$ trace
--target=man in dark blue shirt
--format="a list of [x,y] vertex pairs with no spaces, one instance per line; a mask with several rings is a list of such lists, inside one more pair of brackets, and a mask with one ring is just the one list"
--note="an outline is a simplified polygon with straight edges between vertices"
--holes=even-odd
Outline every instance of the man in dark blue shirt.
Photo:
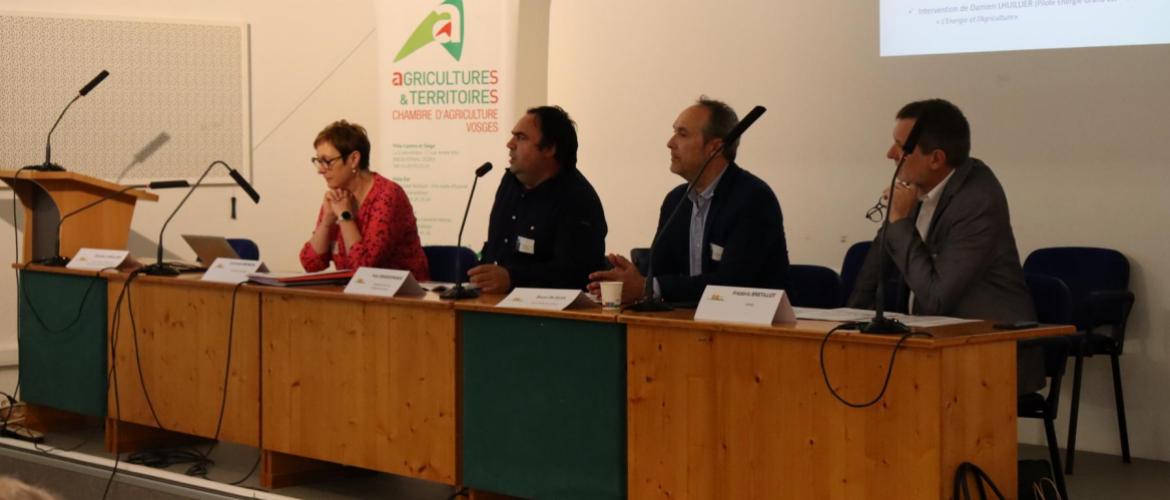
[[505,293],[516,287],[559,288],[583,289],[588,282],[589,273],[605,266],[604,245],[607,227],[602,205],[593,187],[577,168],[577,140],[575,124],[564,110],[557,106],[542,106],[529,109],[512,130],[512,138],[508,143],[510,167],[499,184],[490,218],[488,236],[481,253],[481,264],[468,271],[470,281],[487,293]]
[[[622,280],[623,303],[642,297],[648,284],[653,294],[669,302],[696,302],[707,285],[737,286],[782,289],[787,286],[789,264],[780,203],[767,183],[734,163],[738,141],[725,145],[722,140],[739,122],[733,109],[725,103],[704,97],[681,113],[672,125],[674,132],[667,144],[671,152],[670,170],[695,186],[683,200],[688,184],[678,186],[667,194],[661,207],[658,225],[659,241],[651,256],[654,279],[649,283],[629,260],[619,255],[609,255],[613,270],[592,273],[590,289],[596,291],[599,281]],[[721,145],[722,150],[698,177],[702,165]],[[670,214],[681,200],[682,206],[669,226],[665,226]]]

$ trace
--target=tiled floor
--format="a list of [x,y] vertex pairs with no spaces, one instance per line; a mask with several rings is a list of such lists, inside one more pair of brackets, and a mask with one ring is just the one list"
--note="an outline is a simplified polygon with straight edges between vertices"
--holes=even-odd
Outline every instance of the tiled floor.
[[[1116,456],[1082,452],[1078,454],[1076,474],[1067,477],[1070,497],[1079,500],[1120,499],[1170,499],[1170,463],[1138,459],[1127,465]],[[286,497],[319,500],[390,498],[406,500],[444,500],[454,492],[449,486],[387,475],[370,473],[365,475],[305,486],[284,488],[270,492],[277,494],[271,498]],[[29,482],[45,486],[67,499],[83,499],[100,498],[108,477],[95,469],[87,472],[28,459],[28,452],[16,452],[0,448],[0,474],[11,474]],[[202,489],[177,486],[173,483],[160,491],[134,484],[116,483],[109,498],[164,500],[180,498],[241,498],[266,495],[254,489],[219,492],[209,487]],[[209,479],[218,483],[231,482],[245,476],[255,463],[256,449],[226,444],[218,447],[212,458],[217,462],[210,470]],[[76,448],[78,452],[110,458],[101,448],[100,434],[91,432],[50,437],[45,447]],[[1040,446],[1021,445],[1020,458],[1047,458],[1046,450]],[[258,489],[258,480],[254,474],[241,486]],[[167,470],[181,475],[187,465],[176,465]]]
[[[1132,464],[1124,464],[1119,456],[1077,451],[1074,475],[1065,476],[1070,498],[1078,500],[1148,499],[1164,500],[1170,497],[1170,463],[1143,459],[1133,459]],[[1046,459],[1048,455],[1046,447],[1026,445],[1020,445],[1020,458]],[[1061,455],[1062,461],[1064,457],[1063,449]]]

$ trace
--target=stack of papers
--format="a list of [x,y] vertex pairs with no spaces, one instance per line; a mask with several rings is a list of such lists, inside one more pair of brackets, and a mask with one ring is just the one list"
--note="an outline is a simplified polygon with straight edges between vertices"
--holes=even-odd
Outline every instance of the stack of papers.
[[356,270],[327,270],[313,273],[255,273],[247,275],[250,281],[259,284],[273,286],[301,286],[324,285],[346,285],[354,274]]
[[[795,307],[794,311],[798,319],[840,322],[867,321],[873,318],[876,313],[872,310],[848,308],[822,309]],[[884,316],[898,320],[910,327],[927,328],[981,321],[981,320],[936,316],[918,316],[888,312]]]

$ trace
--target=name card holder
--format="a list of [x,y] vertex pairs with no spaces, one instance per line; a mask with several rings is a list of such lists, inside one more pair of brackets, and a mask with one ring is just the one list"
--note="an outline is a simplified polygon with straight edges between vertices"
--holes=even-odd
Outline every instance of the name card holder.
[[116,269],[129,261],[129,250],[124,250],[81,248],[75,256],[70,260],[66,266],[67,269],[99,271],[103,269]]
[[598,305],[593,298],[579,290],[567,289],[521,288],[516,288],[496,306],[502,308],[521,308],[559,311],[571,308],[582,308]]
[[770,326],[777,323],[791,324],[796,322],[796,317],[787,294],[783,290],[707,285],[695,314],[695,320],[730,323],[744,323],[765,326]]
[[249,275],[258,272],[268,272],[266,267],[260,260],[250,260],[226,258],[221,257],[216,259],[208,268],[201,278],[202,281],[236,284],[249,280]]
[[359,267],[345,288],[343,293],[384,297],[406,296],[411,297],[420,297],[426,295],[426,290],[417,282],[409,271],[364,267]]

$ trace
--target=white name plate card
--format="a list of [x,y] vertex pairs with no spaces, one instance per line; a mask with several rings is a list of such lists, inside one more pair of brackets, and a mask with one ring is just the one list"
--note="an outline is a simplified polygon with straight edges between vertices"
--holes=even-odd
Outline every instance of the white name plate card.
[[226,258],[221,257],[216,259],[208,268],[201,278],[202,281],[237,284],[248,280],[250,274],[258,272],[267,272],[266,266],[260,260],[250,260]]
[[415,280],[410,272],[406,270],[396,270],[366,267],[360,267],[354,274],[344,290],[344,293],[385,297],[405,296],[418,297],[426,294],[426,290]]
[[695,320],[734,323],[744,323],[767,326],[777,323],[796,323],[796,317],[786,293],[782,290],[708,285],[705,289],[695,314]]
[[520,308],[561,311],[570,308],[588,307],[597,305],[596,301],[579,290],[565,289],[520,288],[516,288],[496,306],[502,308]]
[[69,269],[98,271],[104,269],[112,269],[117,268],[128,261],[129,257],[129,250],[123,250],[82,248],[78,252],[65,266]]

